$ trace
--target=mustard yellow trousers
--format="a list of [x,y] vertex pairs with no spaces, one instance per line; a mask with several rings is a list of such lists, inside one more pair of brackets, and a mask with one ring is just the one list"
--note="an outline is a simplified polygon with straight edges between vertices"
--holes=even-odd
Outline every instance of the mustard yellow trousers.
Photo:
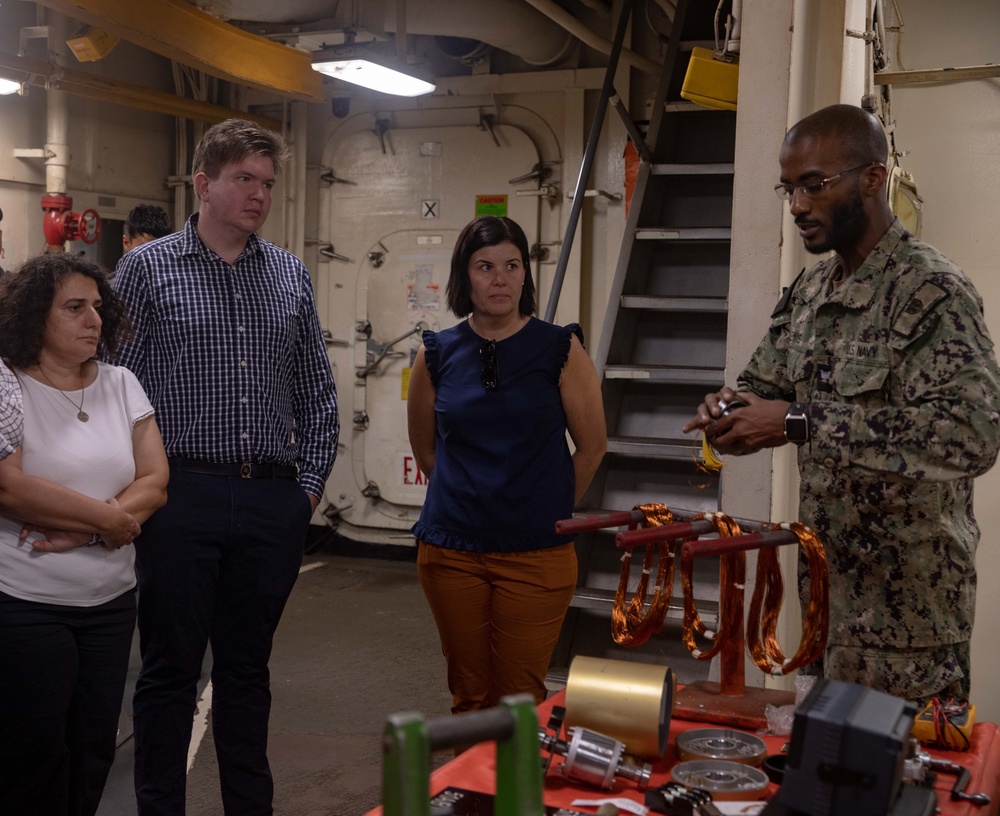
[[420,542],[417,561],[419,578],[437,626],[446,662],[449,688],[453,696],[453,714],[495,706],[502,696],[520,693],[532,694],[539,703],[545,698],[544,678],[577,582],[576,552],[572,543],[546,549],[520,553],[485,554],[452,550]]

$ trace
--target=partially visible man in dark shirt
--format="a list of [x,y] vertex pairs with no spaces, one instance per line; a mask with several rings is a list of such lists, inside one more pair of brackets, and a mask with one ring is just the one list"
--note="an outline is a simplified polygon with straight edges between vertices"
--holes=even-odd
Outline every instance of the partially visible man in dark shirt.
[[212,722],[226,814],[272,814],[273,785],[266,752],[270,700],[268,664],[273,635],[301,564],[305,535],[335,458],[339,429],[336,393],[308,273],[299,259],[255,234],[268,215],[276,174],[288,151],[280,136],[249,121],[233,119],[208,129],[194,155],[193,176],[200,209],[180,232],[126,253],[119,263],[113,285],[125,300],[135,337],[120,353],[119,362],[136,373],[155,407],[172,469],[168,503],[145,523],[136,547],[140,599],[139,625],[142,666],[134,698],[136,796],[141,816],[184,813],[187,754],[196,702],[196,688],[207,643],[212,645]]
[[170,234],[172,230],[167,213],[158,205],[139,204],[128,213],[123,230],[123,250],[127,252],[142,244]]

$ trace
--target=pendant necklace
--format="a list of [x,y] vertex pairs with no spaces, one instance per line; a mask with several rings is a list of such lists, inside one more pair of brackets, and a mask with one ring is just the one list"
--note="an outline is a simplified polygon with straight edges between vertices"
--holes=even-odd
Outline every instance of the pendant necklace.
[[45,373],[40,364],[37,369],[47,383],[61,394],[77,411],[76,418],[83,423],[89,421],[89,415],[83,409],[85,394],[85,386],[83,386],[83,374],[81,370],[81,400],[79,406],[63,391],[54,385]]

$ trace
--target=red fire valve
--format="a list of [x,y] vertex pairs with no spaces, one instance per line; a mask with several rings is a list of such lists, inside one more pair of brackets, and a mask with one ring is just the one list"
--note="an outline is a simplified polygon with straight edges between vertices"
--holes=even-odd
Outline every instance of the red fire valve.
[[99,239],[101,231],[101,220],[99,215],[94,209],[87,209],[80,213],[72,212],[72,198],[62,194],[47,194],[42,197],[41,206],[45,212],[43,229],[47,244],[54,247],[63,245],[67,241],[80,240],[91,245]]

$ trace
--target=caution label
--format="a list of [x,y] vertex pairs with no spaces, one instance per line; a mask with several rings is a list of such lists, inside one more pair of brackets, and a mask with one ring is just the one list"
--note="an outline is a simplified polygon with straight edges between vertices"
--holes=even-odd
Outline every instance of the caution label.
[[480,217],[487,216],[506,217],[508,210],[508,197],[506,194],[498,195],[476,195],[475,217]]

